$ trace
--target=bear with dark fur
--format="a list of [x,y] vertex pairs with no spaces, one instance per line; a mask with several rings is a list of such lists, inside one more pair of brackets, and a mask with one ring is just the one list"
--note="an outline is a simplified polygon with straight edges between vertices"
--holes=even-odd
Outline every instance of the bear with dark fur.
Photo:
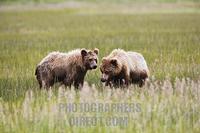
[[94,50],[78,49],[71,51],[67,53],[55,52],[53,52],[47,55],[37,66],[35,73],[37,79],[41,89],[42,87],[47,88],[48,88],[54,85],[54,83],[59,82],[67,86],[71,87],[72,84],[76,88],[82,88],[84,82],[84,78],[88,70],[96,69],[97,67],[97,63],[99,50],[96,47]]
[[134,84],[138,84],[141,88],[145,83],[145,81],[149,76],[149,71],[146,62],[144,58],[140,53],[134,52],[129,51],[127,52],[121,49],[116,49],[112,51],[111,54],[106,57],[105,56],[102,60],[102,63],[100,67],[100,69],[102,73],[101,81],[104,82],[105,82],[106,87],[107,85],[117,87],[126,85],[127,86],[132,83]]

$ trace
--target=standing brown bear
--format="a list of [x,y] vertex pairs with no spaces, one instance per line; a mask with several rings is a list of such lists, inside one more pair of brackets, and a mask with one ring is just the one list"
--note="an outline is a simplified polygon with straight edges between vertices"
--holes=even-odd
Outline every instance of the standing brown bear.
[[39,83],[40,87],[48,88],[54,85],[54,83],[59,82],[60,82],[66,86],[67,86],[71,87],[72,84],[76,88],[80,88],[83,86],[84,80],[87,70],[97,69],[97,63],[99,50],[96,47],[94,50],[78,49],[72,51],[67,53],[53,52],[47,55],[37,66],[35,73],[37,79]]
[[105,56],[102,60],[102,63],[100,67],[101,73],[102,71],[102,76],[101,80],[103,83],[104,81],[106,86],[110,85],[111,87],[112,85],[115,87],[123,86],[124,84],[127,86],[131,83],[137,84],[141,87],[144,85],[145,81],[149,76],[149,71],[146,62],[144,58],[140,53],[132,52],[127,52],[121,49],[116,49],[112,51],[111,54],[106,57]]

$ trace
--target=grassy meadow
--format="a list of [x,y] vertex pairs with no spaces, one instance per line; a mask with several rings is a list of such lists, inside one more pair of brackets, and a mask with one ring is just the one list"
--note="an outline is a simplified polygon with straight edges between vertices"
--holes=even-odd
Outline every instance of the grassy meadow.
[[[112,5],[107,8],[103,5],[91,5],[87,3],[83,8],[78,7],[47,9],[40,7],[24,6],[10,9],[7,5],[0,6],[0,110],[0,132],[62,132],[134,132],[167,133],[171,132],[184,133],[196,133],[200,132],[200,68],[200,12],[198,3],[192,4],[192,6],[183,5],[180,10],[174,6],[173,9],[167,7],[162,9],[157,6],[153,6],[149,12],[146,8],[142,12],[132,9],[130,5]],[[143,54],[147,62],[151,75],[147,84],[142,88],[133,85],[126,89],[113,89],[103,86],[100,81],[100,72],[99,68],[93,71],[89,71],[86,76],[85,81],[87,82],[81,91],[76,91],[56,85],[50,91],[40,90],[34,74],[37,63],[51,51],[59,51],[66,52],[78,48],[86,48],[90,49],[95,47],[99,48],[100,52],[99,59],[99,64],[102,57],[108,55],[114,48],[121,48],[125,50],[136,51]],[[94,102],[101,103],[121,103],[119,102],[138,103],[141,105],[141,111],[133,113],[94,112],[70,113],[59,109],[59,103],[90,103]],[[129,121],[127,126],[107,126],[103,123],[93,126],[77,127],[69,124],[69,117],[74,115],[93,116],[127,116]]]

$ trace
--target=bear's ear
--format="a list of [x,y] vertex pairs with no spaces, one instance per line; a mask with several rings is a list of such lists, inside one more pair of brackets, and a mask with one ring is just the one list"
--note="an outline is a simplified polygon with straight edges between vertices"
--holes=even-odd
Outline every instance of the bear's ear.
[[117,66],[117,59],[112,59],[111,62],[112,65]]
[[98,56],[99,51],[98,47],[97,49],[96,47],[94,50],[94,54],[95,52]]
[[82,49],[81,51],[81,55],[84,56],[88,55],[87,54],[87,53],[86,49]]

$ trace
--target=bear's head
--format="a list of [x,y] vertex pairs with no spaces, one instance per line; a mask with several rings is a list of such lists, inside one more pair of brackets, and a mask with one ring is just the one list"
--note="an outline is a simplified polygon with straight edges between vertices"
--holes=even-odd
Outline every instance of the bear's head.
[[121,71],[121,65],[119,61],[117,60],[119,59],[114,58],[110,59],[105,57],[102,59],[102,64],[100,65],[100,69],[102,74],[101,79],[102,82],[105,82],[111,80],[114,76],[118,75]]
[[82,57],[84,66],[85,66],[87,70],[90,70],[98,68],[97,67],[98,57],[99,49],[95,48],[94,50],[90,50],[82,49],[81,52]]

